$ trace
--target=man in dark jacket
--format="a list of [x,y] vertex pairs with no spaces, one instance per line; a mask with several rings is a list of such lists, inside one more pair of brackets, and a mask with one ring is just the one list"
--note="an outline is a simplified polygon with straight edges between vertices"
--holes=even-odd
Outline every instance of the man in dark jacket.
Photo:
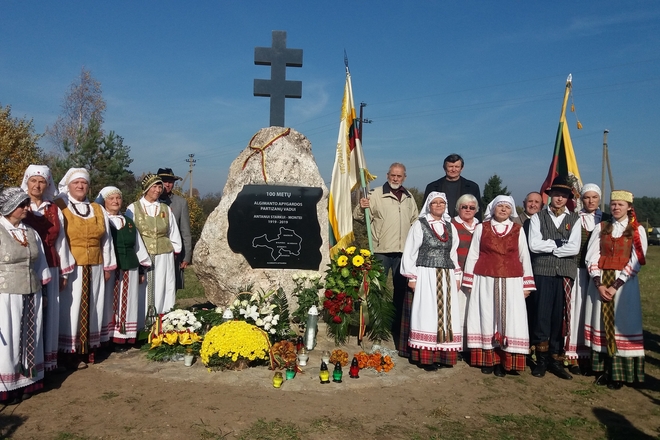
[[183,197],[172,192],[174,185],[177,180],[182,180],[181,177],[175,176],[171,168],[159,168],[157,173],[163,182],[163,191],[159,200],[169,206],[176,220],[182,238],[183,246],[182,250],[176,257],[176,261],[180,270],[175,270],[176,278],[176,288],[180,289],[184,287],[183,278],[183,270],[191,263],[192,253],[192,242],[189,211],[187,200]]
[[464,160],[459,154],[451,154],[444,159],[443,168],[446,174],[445,176],[428,184],[426,188],[423,201],[433,191],[441,192],[445,194],[447,198],[447,209],[449,214],[452,218],[457,216],[456,207],[457,200],[464,194],[471,194],[476,198],[480,208],[477,214],[478,219],[482,221],[482,213],[484,209],[480,194],[480,189],[478,184],[462,177],[461,173],[464,166]]

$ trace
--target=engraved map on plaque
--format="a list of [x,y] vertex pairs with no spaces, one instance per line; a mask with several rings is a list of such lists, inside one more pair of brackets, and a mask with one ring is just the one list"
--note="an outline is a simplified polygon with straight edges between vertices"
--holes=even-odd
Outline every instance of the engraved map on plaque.
[[322,189],[317,187],[308,187],[273,185],[245,185],[228,211],[229,228],[227,236],[229,245],[232,251],[242,254],[253,268],[292,269],[301,269],[318,270],[322,258],[320,249],[322,242],[317,214],[317,205],[322,196]]

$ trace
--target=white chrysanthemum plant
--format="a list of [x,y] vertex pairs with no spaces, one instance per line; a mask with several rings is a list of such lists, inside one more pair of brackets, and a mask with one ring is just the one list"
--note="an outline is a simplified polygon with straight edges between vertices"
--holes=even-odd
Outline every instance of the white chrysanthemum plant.
[[179,309],[172,311],[163,316],[162,321],[162,332],[169,332],[174,331],[177,332],[195,332],[201,328],[202,324],[197,319],[193,313],[187,310]]

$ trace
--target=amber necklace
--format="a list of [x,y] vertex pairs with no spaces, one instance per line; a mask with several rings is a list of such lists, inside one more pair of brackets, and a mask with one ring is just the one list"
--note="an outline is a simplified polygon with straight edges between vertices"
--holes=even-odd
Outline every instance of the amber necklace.
[[[26,231],[22,229],[16,229],[11,231],[11,234],[14,239],[24,247],[28,247],[28,241]],[[19,231],[20,232],[22,236],[22,238],[20,238],[16,235]]]

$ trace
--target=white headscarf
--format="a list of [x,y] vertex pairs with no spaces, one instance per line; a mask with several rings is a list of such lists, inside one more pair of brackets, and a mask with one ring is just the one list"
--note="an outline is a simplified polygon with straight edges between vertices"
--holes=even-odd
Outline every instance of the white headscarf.
[[111,195],[116,194],[122,195],[122,193],[120,189],[114,186],[107,186],[100,190],[100,191],[95,200],[95,202],[103,207],[105,207],[104,202],[105,204],[105,198],[106,198]]
[[600,188],[597,184],[589,183],[582,186],[580,193],[581,196],[584,196],[586,192],[592,191],[597,193],[600,198],[602,198],[602,193]]
[[518,217],[518,216],[514,199],[510,196],[503,195],[499,195],[488,204],[485,214],[484,221],[490,220],[493,216],[496,207],[500,204],[508,204],[511,208],[511,213],[510,218],[514,218]]
[[89,183],[91,183],[89,171],[84,168],[70,168],[65,175],[59,182],[59,189],[60,193],[69,194],[68,184],[74,180],[79,178],[83,178]]
[[59,192],[54,183],[51,172],[48,166],[44,165],[38,165],[30,164],[24,174],[23,180],[20,187],[27,193],[28,189],[27,184],[29,178],[36,176],[42,177],[46,180],[47,184],[42,196],[44,200],[52,201],[57,196]]
[[[430,204],[434,199],[439,198],[443,199],[447,204],[447,198],[445,193],[433,191],[427,197],[423,207],[420,213],[419,218],[423,218],[430,214]],[[447,205],[441,219],[447,223],[451,222],[451,218],[448,212]]]

